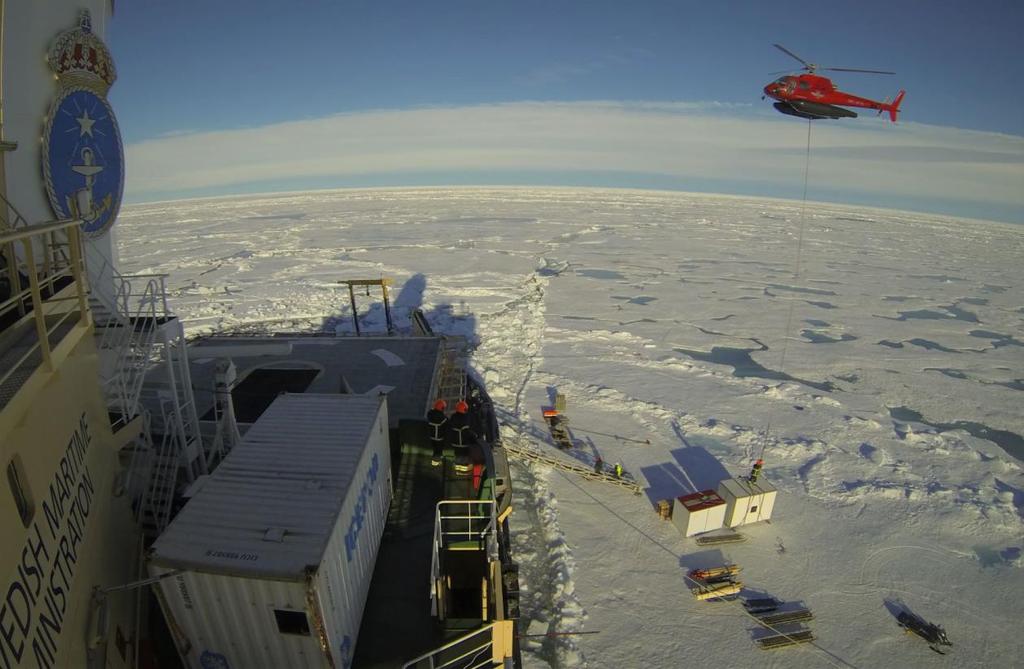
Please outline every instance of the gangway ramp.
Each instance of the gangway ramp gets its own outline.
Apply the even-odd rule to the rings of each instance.
[[[503,446],[508,453],[523,459],[541,463],[578,476],[587,480],[596,481],[624,488],[638,495],[642,493],[642,488],[634,479],[626,477],[620,478],[608,473],[598,473],[591,467],[571,462],[567,459],[553,454],[549,454],[532,445],[527,438],[520,436],[519,438],[503,439]]]

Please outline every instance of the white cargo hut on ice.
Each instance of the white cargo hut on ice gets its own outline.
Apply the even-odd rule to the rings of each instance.
[[[721,481],[718,488],[718,493],[726,503],[725,527],[734,527],[770,519],[777,493],[776,488],[763,478],[759,478],[756,482],[752,483],[746,478],[734,478]]]
[[[350,667],[391,496],[388,415],[383,395],[285,394],[275,399],[154,544],[148,562],[152,577],[181,570],[159,582],[158,597],[183,661],[187,667]]]
[[[713,490],[706,490],[677,498],[676,506],[672,516],[672,522],[686,538],[697,534],[719,529],[723,527],[726,511],[726,502]]]

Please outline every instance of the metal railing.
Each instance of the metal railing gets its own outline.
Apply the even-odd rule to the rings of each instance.
[[[31,312],[35,324],[36,340],[18,359],[8,363],[10,367],[0,375],[0,388],[28,364],[36,365],[32,360],[37,353],[48,371],[53,371],[52,349],[55,344],[51,339],[67,322],[76,317],[83,326],[89,325],[89,313],[84,282],[79,230],[80,220],[61,220],[37,225],[25,225],[0,231],[0,246],[7,260],[11,296],[0,305],[0,318],[17,309],[19,320]],[[36,242],[44,241],[55,232],[64,230],[68,233],[71,258],[67,266],[58,268],[50,261],[36,262]],[[73,297],[56,298],[57,281],[68,277],[75,283],[77,294]],[[77,299],[79,309],[64,309],[62,313],[54,305],[60,302]],[[28,288],[22,288],[22,267],[27,276]],[[21,246],[20,258],[15,247],[19,242]],[[47,315],[60,314],[57,318],[48,320]],[[14,210],[7,201],[3,200],[4,204]]]
[[[125,311],[109,315],[107,322],[103,324],[98,346],[102,356],[110,356],[101,370],[101,379],[109,408],[115,411],[123,422],[128,423],[138,412],[138,403],[146,371],[154,362],[153,354],[157,328],[157,303],[159,287],[156,281],[150,280],[140,295],[132,295],[129,281],[123,282],[118,291],[118,303],[126,305]],[[122,295],[133,299],[121,299]]]
[[[455,542],[467,542],[466,548],[472,550],[474,546],[480,550],[486,550],[489,561],[498,558],[497,525],[494,500],[446,500],[437,503],[436,509],[431,564],[431,576],[429,586],[429,595],[431,603],[431,610],[436,613],[439,609],[437,582],[441,579],[441,553]]]
[[[166,397],[161,403],[160,409],[164,425],[171,427],[163,432],[160,445],[154,453],[148,483],[139,506],[139,516],[144,528],[152,532],[154,537],[159,535],[169,524],[178,482],[178,473],[181,463],[177,447],[179,436],[176,431],[178,421],[173,401]]]
[[[85,243],[85,257],[91,280],[90,302],[93,308],[93,316],[99,334],[97,344],[103,363],[100,370],[101,381],[109,409],[118,417],[118,422],[126,424],[139,413],[139,402],[147,370],[160,360],[157,338],[160,323],[169,319],[172,315],[167,303],[165,274],[122,275],[104,253],[90,243]]]
[[[458,667],[460,669],[478,669],[488,667],[502,666],[503,662],[494,660],[493,654],[495,627],[503,623],[491,623],[484,626],[403,664],[401,669],[446,669]]]
[[[437,503],[435,519],[435,545],[442,550],[455,542],[462,541],[480,544],[480,548],[486,547],[487,540],[494,535],[496,526],[495,503],[490,500],[445,500]]]
[[[45,229],[39,226],[30,226],[27,220],[19,211],[1,192],[0,195],[0,233],[7,233],[21,231],[31,227],[33,236],[39,237],[38,244],[42,251],[38,265],[40,270],[39,277],[41,288],[53,288],[54,281],[58,279],[60,270],[70,267],[71,260],[62,248],[69,246],[66,233],[60,225],[61,223],[82,222],[77,219],[63,219],[51,222],[56,226]],[[0,251],[6,261],[6,270],[3,279],[7,280],[13,291],[15,286],[20,287],[21,278],[18,269],[19,261],[12,242],[0,245]],[[20,316],[25,314],[24,305],[20,304]],[[58,234],[63,235],[64,241],[57,241]],[[81,241],[78,246],[81,253],[82,247]],[[7,306],[6,300],[0,311]]]
[[[112,314],[127,314],[133,310],[133,302],[137,301],[147,289],[149,283],[155,281],[158,287],[152,292],[155,296],[155,311],[157,316],[166,317],[170,315],[166,294],[166,274],[145,273],[126,275],[119,272],[108,257],[91,243],[84,244],[86,263],[90,270],[92,289],[90,297],[96,301]]]

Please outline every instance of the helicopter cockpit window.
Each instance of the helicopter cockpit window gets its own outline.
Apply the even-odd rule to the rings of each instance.
[[[783,90],[791,93],[795,87],[794,78],[787,76],[777,79],[774,83],[778,85]]]

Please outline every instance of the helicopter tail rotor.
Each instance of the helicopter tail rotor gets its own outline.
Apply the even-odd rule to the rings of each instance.
[[[897,120],[897,116],[900,110],[899,107],[905,95],[905,90],[900,90],[891,104],[886,107],[889,112],[891,120],[894,124]]]

